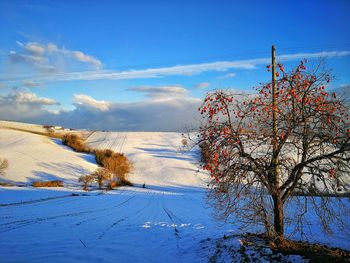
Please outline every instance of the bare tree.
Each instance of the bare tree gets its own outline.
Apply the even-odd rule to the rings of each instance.
[[[259,224],[264,226],[266,233],[281,243],[284,238],[285,223],[292,219],[296,224],[296,229],[302,233],[303,229],[303,220],[309,205],[313,205],[324,229],[329,231],[329,225],[325,222],[331,218],[338,221],[337,209],[328,196],[349,192],[350,150],[349,107],[334,93],[325,92],[325,88],[332,78],[329,71],[325,70],[320,64],[313,69],[307,70],[305,65],[306,61],[302,61],[297,67],[288,73],[284,70],[283,65],[278,64],[276,85],[277,91],[273,99],[272,83],[265,84],[257,88],[257,94],[239,97],[226,91],[216,91],[208,94],[199,110],[202,115],[203,121],[199,131],[199,143],[205,151],[203,167],[211,173],[212,179],[209,200],[216,206],[220,219],[228,219],[232,214],[246,226]],[[296,206],[290,218],[286,213],[288,204]],[[301,195],[304,197],[290,198],[295,195]]]
[[[108,181],[112,181],[113,175],[108,169],[104,168],[99,168],[90,175],[92,175],[94,179],[97,183],[100,189],[102,189],[104,182],[108,180]]]
[[[80,176],[79,178],[79,182],[81,182],[83,187],[83,190],[88,191],[89,189],[90,184],[94,181],[94,177],[91,175],[86,175],[84,176]]]

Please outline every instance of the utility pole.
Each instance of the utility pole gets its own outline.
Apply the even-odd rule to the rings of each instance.
[[[273,44],[272,49],[272,112],[273,122],[272,126],[273,130],[272,147],[273,147],[272,160],[273,172],[272,170],[273,176],[273,191],[272,196],[274,204],[274,229],[277,235],[277,242],[282,242],[284,238],[284,218],[283,203],[281,198],[280,179],[278,163],[278,156],[277,152],[278,148],[278,115],[277,99],[276,76],[275,48]]]
[[[273,146],[273,157],[272,155],[275,172],[274,170],[275,184],[279,189],[279,184],[278,163],[278,159],[275,155],[277,151],[278,143],[278,136],[277,115],[278,111],[277,104],[277,99],[276,92],[277,94],[276,81],[276,70],[275,51],[275,47],[276,46],[272,45],[272,75],[272,100],[273,128],[273,142],[272,140]]]

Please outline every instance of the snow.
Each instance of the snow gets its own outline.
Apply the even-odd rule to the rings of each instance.
[[[42,127],[44,126],[42,125],[32,124],[28,123],[24,123],[9,121],[0,120],[0,128],[18,129],[27,131],[38,132],[46,132],[46,129]]]
[[[118,152],[123,152],[133,161],[135,168],[129,179],[134,183],[136,187],[124,187],[108,192],[98,190],[83,192],[77,184],[78,177],[97,168],[93,156],[77,153],[59,143],[46,137],[24,132],[0,129],[0,157],[6,157],[10,164],[7,174],[0,179],[4,181],[28,183],[34,180],[53,179],[63,180],[68,187],[60,188],[0,187],[0,254],[1,262],[179,262],[207,262],[213,256],[219,240],[225,235],[237,236],[219,244],[229,246],[237,252],[241,247],[238,225],[219,222],[214,220],[212,215],[214,211],[206,204],[205,197],[208,176],[203,172],[198,170],[198,152],[194,151],[186,152],[181,149],[181,137],[180,133],[118,132],[93,132],[87,138],[88,145],[94,148],[110,148]],[[350,249],[349,238],[343,233],[337,232],[334,239],[324,239],[316,226],[311,229],[317,241]],[[232,261],[230,254],[223,252],[217,262]],[[287,260],[300,263],[300,258],[292,256]],[[146,188],[141,187],[145,182]]]
[[[0,254],[3,262],[19,261],[34,262],[61,262],[63,257],[75,262],[95,262],[99,260],[106,262],[165,262],[205,262],[206,258],[197,250],[200,241],[210,236],[217,236],[227,232],[232,226],[223,226],[213,220],[205,205],[203,198],[203,190],[193,189],[160,188],[156,190],[130,187],[100,195],[78,196],[71,196],[34,203],[0,207],[1,214],[0,235]]]
[[[60,140],[56,139],[53,140],[44,136],[14,130],[0,129],[0,157],[9,159],[9,168],[5,176],[1,177],[1,181],[16,183],[20,182],[27,183],[37,180],[63,180],[67,185],[76,184],[79,176],[88,174],[98,168],[95,162],[93,155],[73,152],[70,148],[62,145]]]
[[[180,133],[162,132],[95,132],[87,138],[86,143],[91,147],[97,149],[111,149],[117,152],[121,152],[127,155],[130,160],[134,163],[135,171],[131,174],[130,179],[134,183],[150,185],[173,186],[185,186],[206,187],[208,179],[208,175],[203,172],[198,170],[198,152],[194,150],[190,151],[184,151],[181,147],[181,140],[182,138]]]

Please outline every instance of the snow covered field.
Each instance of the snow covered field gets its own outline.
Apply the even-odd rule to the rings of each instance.
[[[234,227],[230,225],[222,225],[212,219],[211,210],[207,209],[204,198],[206,174],[197,171],[195,152],[180,152],[181,136],[176,133],[93,133],[88,140],[89,145],[98,148],[109,148],[126,153],[134,161],[135,169],[129,180],[136,183],[136,187],[121,188],[107,193],[98,191],[89,192],[87,196],[76,186],[78,177],[91,171],[97,167],[90,155],[76,153],[54,140],[41,136],[24,132],[0,129],[0,147],[1,157],[6,157],[11,164],[3,181],[28,183],[34,180],[45,180],[58,179],[68,183],[69,187],[54,189],[37,189],[30,187],[0,187],[0,255],[3,262],[27,261],[32,262],[45,261],[49,262],[62,261],[63,256],[69,261],[92,262],[99,260],[112,262],[116,261],[151,262],[205,261],[200,250],[199,242],[209,237],[219,237]],[[140,187],[145,182],[147,189]],[[76,192],[80,196],[71,196]]]
[[[188,262],[206,262],[215,251],[216,239],[234,233],[239,234],[238,225],[219,223],[212,218],[212,210],[205,204],[205,188],[208,178],[206,174],[198,170],[197,164],[198,154],[194,151],[185,153],[181,149],[181,135],[177,133],[154,133],[140,132],[120,133],[94,132],[87,139],[87,143],[94,148],[108,148],[124,153],[134,162],[135,170],[129,177],[136,187],[124,187],[110,192],[94,191],[85,194],[77,184],[77,179],[80,175],[88,173],[97,167],[92,156],[74,152],[57,141],[41,136],[29,133],[0,129],[0,157],[5,157],[9,160],[10,166],[6,176],[1,178],[3,181],[29,183],[34,180],[60,179],[67,183],[68,187],[62,188],[0,187],[0,262]],[[349,237],[339,231],[334,238],[322,238],[316,226],[311,228],[319,242],[350,249]],[[239,237],[230,241],[239,248]],[[146,189],[140,186],[145,183]]]

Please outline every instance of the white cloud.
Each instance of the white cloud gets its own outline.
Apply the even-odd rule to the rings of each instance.
[[[235,77],[237,75],[234,73],[228,73],[224,75],[218,77],[218,79],[226,79]]]
[[[102,62],[96,58],[90,55],[86,54],[81,51],[69,50],[65,48],[60,48],[56,45],[52,43],[45,44],[41,43],[34,42],[30,42],[23,44],[22,42],[16,41],[19,47],[19,50],[11,50],[8,55],[9,60],[12,64],[25,65],[34,70],[39,71],[39,73],[56,72],[64,72],[63,68],[67,68],[69,70],[71,62],[76,62],[90,66],[94,69],[102,69]]]
[[[37,43],[33,42],[28,42],[23,46],[25,50],[32,54],[36,56],[42,56],[46,51],[46,47]]]
[[[179,65],[168,67],[143,69],[139,70],[113,71],[100,70],[94,71],[86,71],[66,73],[46,75],[47,76],[38,76],[34,77],[39,81],[44,82],[72,81],[75,80],[90,80],[113,79],[128,79],[149,78],[153,78],[174,75],[191,75],[211,71],[225,71],[231,69],[252,69],[259,65],[269,64],[272,58],[258,58],[256,59],[228,61],[220,61],[207,63],[184,65]],[[350,51],[331,51],[329,52],[307,53],[290,54],[277,56],[278,61],[283,62],[304,59],[302,58],[339,57],[350,56]],[[28,78],[28,76],[18,76],[14,79],[4,77],[0,79],[2,81],[11,81],[20,80],[23,78]]]
[[[185,96],[187,94],[187,90],[183,87],[179,85],[171,85],[167,86],[160,86],[156,87],[152,86],[148,86],[132,87],[126,90],[142,93],[149,97],[153,99],[163,100],[172,99]]]
[[[210,85],[210,83],[208,82],[200,82],[202,83],[198,83],[193,86],[196,88],[203,89],[209,87]]]
[[[43,121],[50,116],[49,112],[48,107],[52,106],[59,105],[59,103],[52,99],[44,97],[38,97],[36,94],[28,92],[23,92],[13,91],[6,95],[0,95],[0,119],[9,119],[21,121],[33,121],[38,122]]]
[[[102,111],[106,111],[109,109],[110,103],[109,103],[105,101],[100,101],[96,100],[91,97],[87,95],[81,94],[75,94],[74,97],[74,102],[73,104],[78,107],[84,107],[96,109]]]
[[[97,68],[101,68],[102,66],[102,65],[101,61],[89,55],[82,53],[84,52],[78,51],[65,51],[65,53],[70,55],[72,57],[78,61],[85,63],[88,63],[93,65]]]
[[[36,94],[27,92],[14,92],[10,94],[5,98],[9,101],[13,101],[15,103],[22,104],[26,104],[45,105],[54,105],[58,104],[55,100],[48,98],[42,97],[38,97]]]

